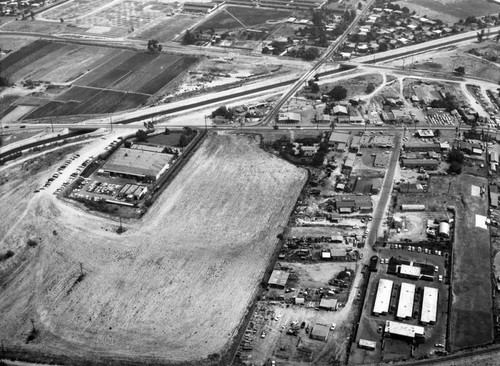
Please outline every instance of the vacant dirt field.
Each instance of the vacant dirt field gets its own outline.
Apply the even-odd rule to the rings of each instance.
[[[142,27],[130,36],[131,38],[144,40],[157,39],[160,43],[174,39],[187,29],[191,28],[195,23],[201,19],[201,15],[189,14],[176,14],[175,16],[166,18],[160,18],[160,19]]]
[[[195,29],[197,31],[203,31],[212,29],[216,30],[227,30],[229,31],[233,29],[240,28],[253,27],[264,24],[269,20],[276,21],[285,20],[290,16],[291,12],[276,10],[264,9],[245,7],[232,7],[230,6],[225,9],[228,11],[221,11]]]
[[[492,291],[489,230],[476,227],[475,214],[487,216],[488,196],[471,196],[471,186],[483,187],[487,185],[486,179],[463,174],[458,178],[440,178],[438,184],[431,184],[432,193],[446,197],[450,180],[454,199],[447,205],[454,204],[456,208],[456,233],[453,251],[452,291],[453,295],[450,318],[451,324],[450,341],[452,350],[467,348],[483,345],[493,341]]]
[[[7,350],[24,349],[44,355],[64,355],[71,364],[81,364],[135,361],[139,364],[161,362],[199,361],[199,365],[209,363],[203,358],[225,351],[229,346],[263,275],[277,241],[276,237],[286,222],[306,178],[306,173],[258,148],[258,141],[247,136],[213,135],[208,137],[142,221],[125,223],[126,233],[116,235],[117,221],[100,219],[58,201],[48,194],[30,195],[25,187],[36,183],[19,184],[18,180],[1,186],[1,200],[10,204],[1,206],[4,227],[0,231],[0,250],[12,249],[15,253],[14,257],[0,263],[0,281],[2,292],[0,299],[0,336]],[[34,321],[39,334],[34,341],[25,344],[32,327],[30,319]],[[35,247],[26,246],[29,237],[37,243]],[[78,283],[81,263],[85,277]]]

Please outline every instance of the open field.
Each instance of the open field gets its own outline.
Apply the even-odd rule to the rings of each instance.
[[[438,1],[432,0],[409,0],[405,1],[396,1],[399,5],[408,7],[411,11],[415,10],[418,15],[427,17],[430,19],[440,19],[444,22],[452,23],[470,16],[478,16],[498,14],[500,11],[500,7],[497,5],[484,0],[442,0]]]
[[[120,236],[113,231],[117,228],[116,220],[100,219],[58,201],[51,195],[40,193],[34,198],[26,187],[35,186],[34,180],[22,185],[16,179],[2,186],[2,199],[13,205],[2,205],[2,215],[11,230],[5,237],[6,227],[1,230],[1,250],[12,249],[17,255],[0,264],[2,287],[0,327],[6,350],[23,349],[48,356],[64,355],[71,364],[109,363],[122,364],[127,361],[143,364],[150,362],[186,361],[206,365],[208,355],[215,359],[229,347],[262,277],[277,243],[276,237],[286,222],[307,176],[305,172],[261,150],[256,140],[247,136],[210,135],[142,220],[125,223],[126,232]],[[39,333],[35,341],[25,344],[31,328],[30,318],[34,320]],[[37,241],[36,247],[26,247],[28,237]],[[86,275],[78,282],[80,262]]]
[[[229,31],[234,29],[252,27],[263,25],[271,28],[271,24],[266,24],[267,21],[275,21],[284,20],[290,16],[291,12],[267,9],[254,8],[244,7],[228,6],[225,11],[220,11],[196,28],[195,31],[204,31],[213,29],[216,31],[221,30],[225,30]]]
[[[487,196],[471,196],[471,186],[474,185],[478,187],[487,186],[486,179],[462,174],[459,179],[455,178],[440,178],[439,183],[435,184],[432,179],[429,189],[433,195],[438,195],[446,197],[450,180],[455,198],[450,204],[454,204],[456,208],[456,231],[453,254],[452,289],[453,297],[450,316],[451,324],[450,341],[452,350],[467,348],[483,345],[493,341],[492,291],[489,230],[476,227],[475,214],[487,216],[488,200]]]

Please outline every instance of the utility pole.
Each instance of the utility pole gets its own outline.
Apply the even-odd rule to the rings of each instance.
[[[53,123],[53,119],[51,116],[50,120],[51,126],[51,131],[54,132]]]
[[[79,263],[80,267],[80,275],[83,276],[83,267],[82,262]]]
[[[110,130],[113,131],[112,116],[109,117],[110,125]]]
[[[205,129],[206,132],[207,130],[207,117],[208,116],[204,115]]]

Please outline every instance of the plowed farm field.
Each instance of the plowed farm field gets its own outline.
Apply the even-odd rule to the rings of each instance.
[[[78,365],[101,364],[160,364],[175,363],[207,365],[225,353],[233,340],[261,281],[277,243],[277,234],[281,232],[307,178],[306,172],[260,149],[256,137],[210,134],[142,220],[124,223],[126,233],[116,234],[117,220],[99,218],[61,202],[48,193],[27,194],[27,188],[37,179],[13,175],[8,183],[0,184],[0,198],[7,204],[0,207],[4,228],[0,228],[0,252],[12,250],[16,255],[0,263],[0,285],[3,293],[0,299],[0,335],[7,353],[33,360],[35,354],[40,361]],[[32,329],[32,318],[38,332],[35,340],[25,343]],[[25,245],[30,237],[37,245]],[[80,279],[80,263],[84,276]]]
[[[81,88],[72,88],[57,96],[53,100],[47,99],[47,103],[27,117],[32,118],[78,114],[86,114],[107,113],[135,108],[142,105],[152,96],[168,86],[170,82],[182,75],[196,62],[197,58],[164,53],[154,54],[143,51],[134,51],[95,46],[69,44],[39,40],[28,45],[1,61],[0,68],[10,75],[12,81],[30,80],[63,83],[70,83]],[[96,101],[95,96],[109,98],[101,101]],[[68,105],[61,104],[61,101],[70,101]],[[74,99],[75,94],[79,97]]]

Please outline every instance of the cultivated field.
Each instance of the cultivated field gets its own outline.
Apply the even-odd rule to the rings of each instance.
[[[255,27],[260,25],[264,25],[267,27],[274,27],[270,24],[266,24],[267,21],[276,21],[285,20],[290,16],[291,12],[266,9],[228,6],[227,11],[221,11],[196,28],[196,31],[202,31],[214,29],[216,31],[221,30],[225,30],[229,31],[233,29],[240,28]]]
[[[412,0],[405,1],[397,1],[399,5],[408,7],[411,11],[415,10],[421,16],[425,15],[430,19],[440,19],[444,22],[455,22],[460,19],[464,19],[470,16],[478,16],[498,14],[500,10],[498,5],[491,3],[486,0]]]
[[[459,179],[455,178],[439,179],[439,183],[433,179],[429,187],[432,193],[446,198],[450,180],[454,199],[448,201],[447,205],[456,205],[456,231],[453,253],[452,290],[452,303],[450,317],[451,324],[450,341],[452,350],[467,348],[483,345],[493,341],[492,291],[491,276],[491,258],[489,230],[476,227],[475,214],[487,216],[488,202],[487,196],[471,196],[471,186],[483,187],[488,185],[486,179],[462,174]]]
[[[197,62],[197,58],[174,55],[165,53],[155,54],[93,46],[67,44],[40,40],[27,45],[1,61],[0,66],[10,76],[12,81],[29,80],[52,82],[73,82],[76,86],[54,97],[45,94],[46,104],[27,117],[34,118],[80,114],[99,114],[135,108],[142,105],[153,95],[159,92],[177,78]]]
[[[5,219],[0,229],[1,251],[11,249],[16,253],[14,257],[0,263],[2,294],[0,301],[0,336],[7,351],[23,349],[41,355],[62,355],[71,364],[109,363],[122,364],[127,361],[143,364],[150,362],[187,361],[207,365],[206,356],[215,359],[228,348],[261,280],[277,241],[276,236],[284,226],[307,176],[305,172],[261,150],[256,140],[249,137],[225,135],[210,135],[141,222],[125,222],[126,233],[116,235],[117,222],[105,219],[100,219],[58,201],[50,195],[42,193],[35,197],[27,193],[36,183],[20,184],[17,178],[1,186],[2,215]],[[31,318],[39,332],[35,340],[25,344],[32,327]],[[29,237],[37,243],[35,247],[26,246]],[[80,263],[83,267],[84,277],[79,283]],[[51,358],[54,363],[63,358]]]

